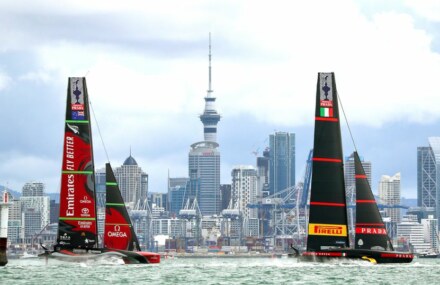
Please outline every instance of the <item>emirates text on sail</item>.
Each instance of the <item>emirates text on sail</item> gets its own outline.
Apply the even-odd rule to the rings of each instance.
[[[74,175],[70,173],[67,177],[67,197],[66,195],[67,205],[66,216],[74,216],[74,209],[75,199],[74,194],[75,190],[74,183]],[[65,146],[66,164],[66,170],[75,170],[74,167],[74,138],[69,136],[66,136]]]

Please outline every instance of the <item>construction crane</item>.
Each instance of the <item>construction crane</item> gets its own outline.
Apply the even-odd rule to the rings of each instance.
[[[223,219],[222,227],[223,229],[223,233],[227,240],[226,245],[230,245],[231,239],[232,237],[237,238],[240,244],[242,240],[243,236],[242,237],[243,223],[242,215],[240,212],[238,205],[238,198],[234,204],[232,196],[228,206],[229,207],[225,209],[221,212]]]
[[[186,244],[188,239],[195,238],[195,245],[199,246],[201,231],[202,215],[198,205],[197,198],[194,198],[192,202],[190,198],[188,198],[184,208],[179,211],[179,218],[188,221],[184,225],[184,235]],[[189,237],[186,232],[190,232],[191,234]]]
[[[152,212],[149,206],[148,200],[146,197],[142,202],[139,198],[133,209],[129,209],[129,214],[132,220],[135,227],[136,231],[142,235],[138,236],[141,237],[145,246],[147,250],[153,251],[156,246],[154,241],[153,234],[153,228],[152,223],[153,217]]]

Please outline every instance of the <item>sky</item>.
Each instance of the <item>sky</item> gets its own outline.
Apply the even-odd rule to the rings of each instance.
[[[372,163],[372,189],[376,193],[381,176],[401,173],[402,197],[417,198],[417,146],[429,146],[428,137],[440,136],[439,76],[440,72],[440,2],[432,0],[406,0],[270,1],[134,0],[116,1],[56,0],[24,1],[2,0],[0,4],[0,96],[2,108],[0,124],[0,184],[20,192],[25,182],[38,181],[45,183],[47,192],[58,192],[60,185],[63,136],[68,77],[85,76],[96,121],[92,120],[95,162],[96,169],[103,168],[108,157],[114,167],[121,165],[130,153],[149,176],[149,192],[167,192],[167,177],[188,177],[188,153],[192,143],[203,140],[203,126],[198,116],[203,112],[208,80],[208,39],[211,32],[212,52],[212,87],[217,109],[222,117],[218,125],[218,141],[221,154],[221,183],[231,183],[231,169],[238,165],[256,165],[256,158],[268,145],[268,136],[278,131],[295,133],[297,181],[303,177],[307,155],[313,144],[314,114],[317,72],[334,72],[338,91],[357,150],[362,157]],[[346,122],[341,120],[344,156],[348,156],[354,149]]]

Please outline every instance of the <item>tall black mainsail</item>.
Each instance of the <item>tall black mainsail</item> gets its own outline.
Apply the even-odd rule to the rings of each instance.
[[[299,259],[305,261],[326,261],[333,258],[342,258],[367,260],[373,263],[404,263],[411,262],[414,256],[410,253],[395,252],[392,247],[364,172],[360,163],[357,153],[355,153],[357,198],[357,206],[356,235],[354,248],[349,244],[346,198],[343,165],[343,157],[338,102],[334,73],[318,73],[316,100],[315,125],[312,176],[307,244],[307,250],[300,255]]]
[[[331,247],[336,247],[345,248],[349,246],[347,226],[347,217],[345,188],[343,168],[343,157],[336,86],[335,82],[334,73],[318,73],[316,100],[315,127],[312,181],[311,186],[310,209],[310,214],[308,230],[307,250],[318,250]]]

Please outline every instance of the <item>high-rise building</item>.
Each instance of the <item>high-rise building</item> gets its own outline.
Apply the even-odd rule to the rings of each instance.
[[[50,198],[47,196],[29,196],[27,197],[20,197],[20,201],[22,210],[22,225],[24,228],[24,238],[27,242],[31,242],[32,238],[36,235],[45,227],[50,223]]]
[[[106,172],[105,168],[100,168],[95,171],[95,187],[96,203],[98,208],[105,208],[106,196]]]
[[[220,119],[220,115],[216,112],[215,103],[216,98],[212,95],[213,91],[211,87],[211,39],[209,39],[209,87],[205,101],[205,107],[204,112],[200,117],[204,127],[204,141],[192,144],[189,154],[189,161],[188,163],[190,183],[190,190],[196,193],[197,201],[201,212],[203,216],[216,215],[220,214],[220,153],[218,149],[219,145],[217,142],[217,124]]]
[[[258,178],[257,171],[253,166],[237,166],[233,168],[231,173],[232,177],[232,182],[231,186],[233,205],[234,203],[234,209],[238,209],[244,218],[248,219],[257,218],[257,208],[248,208],[247,205],[250,204],[256,204],[258,195],[259,195],[258,191],[257,182]]]
[[[350,156],[345,159],[344,170],[344,177],[346,190],[347,200],[353,203],[355,203],[354,199],[356,191],[355,190],[355,174],[354,157],[352,153]],[[371,173],[372,175],[371,166],[371,162],[369,161],[364,161],[363,157],[360,157],[363,168],[367,177],[370,187],[372,186],[371,181]]]
[[[31,242],[32,238],[36,235],[45,227],[50,223],[50,199],[48,196],[44,196],[45,185],[40,182],[29,182],[24,185],[22,189],[22,195],[19,200],[20,200],[22,212],[22,221],[21,223],[24,229],[24,238],[27,243]]]
[[[433,215],[429,215],[427,219],[422,219],[421,222],[422,226],[423,224],[424,232],[424,241],[429,243],[431,245],[431,249],[430,251],[434,252],[438,252],[439,248],[438,233],[437,228],[438,230],[438,220],[434,218],[434,216]]]
[[[269,148],[266,148],[263,152],[263,156],[261,157],[257,157],[257,169],[259,178],[258,183],[258,187],[262,197],[268,196],[269,194],[269,168],[270,152]]]
[[[45,185],[41,182],[28,182],[27,184],[26,182],[22,189],[22,197],[40,196],[44,196]]]
[[[98,169],[95,172],[95,190],[96,208],[97,224],[98,234],[101,235],[104,233],[105,221],[106,198],[106,173],[105,166],[104,168]]]
[[[167,207],[171,217],[176,217],[179,213],[179,212],[184,206],[188,197],[193,196],[190,192],[189,185],[189,178],[169,178],[168,189],[168,198],[167,196],[168,203]]]
[[[40,209],[36,208],[26,208],[23,213],[24,227],[24,236],[26,243],[30,244],[34,238],[36,236],[37,236],[44,226],[42,224],[41,213]]]
[[[194,193],[196,193],[197,201],[201,212],[203,216],[216,215],[220,214],[220,154],[217,149],[218,143],[205,141],[193,144],[189,154],[189,164],[190,190]]]
[[[270,195],[272,195],[295,185],[295,133],[279,132],[274,133],[276,134],[270,135],[269,168],[269,183]]]
[[[147,197],[148,193],[148,174],[142,171],[142,168],[138,166],[137,162],[131,155],[126,159],[121,167],[117,167],[114,172],[123,198],[125,203],[132,203],[134,206],[139,201],[143,203]]]
[[[54,200],[50,200],[50,223],[58,223],[59,217],[60,204],[58,203]]]
[[[344,170],[344,176],[346,189],[350,188],[355,186],[355,175],[354,158],[352,153],[350,156],[345,159]],[[366,161],[361,157],[360,157],[363,168],[367,177],[367,179],[371,187],[371,178],[372,170],[371,163],[370,161]]]
[[[231,184],[222,184],[220,185],[221,199],[221,210],[227,209],[229,205],[231,198],[232,194],[231,193]]]
[[[440,217],[440,200],[440,137],[429,137],[429,147],[417,147],[417,188],[418,206],[423,208],[434,207],[436,215],[435,218],[439,219]]]
[[[8,220],[8,240],[12,243],[19,243],[23,242],[24,229],[22,225],[23,221],[22,220],[22,205],[19,199],[15,198],[9,193],[8,192],[9,197],[9,201],[12,201],[12,205],[9,206],[8,215],[9,219]]]
[[[379,185],[379,197],[384,204],[389,205],[401,205],[401,177],[400,173],[396,173],[395,175],[391,177],[387,175],[382,175]],[[401,223],[401,215],[400,208],[389,208],[385,209],[386,215],[391,218],[391,222],[397,223]]]

